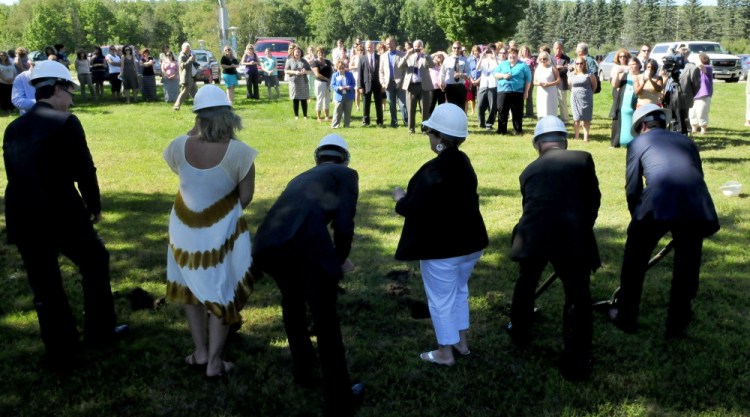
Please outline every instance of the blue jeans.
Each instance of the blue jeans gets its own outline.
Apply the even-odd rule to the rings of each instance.
[[[401,109],[402,117],[404,125],[407,125],[408,120],[406,106],[406,94],[405,90],[396,87],[394,82],[386,91],[386,96],[389,106],[391,118],[391,127],[398,127],[398,121],[396,104],[396,100],[398,100],[398,105]]]

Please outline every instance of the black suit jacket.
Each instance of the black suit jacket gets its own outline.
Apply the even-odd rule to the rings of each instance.
[[[299,175],[292,180],[272,207],[257,230],[253,246],[254,265],[261,270],[267,270],[266,259],[278,258],[278,251],[288,254],[288,262],[302,262],[322,269],[327,275],[340,279],[342,275],[341,266],[348,256],[350,252],[355,226],[354,220],[358,195],[358,175],[356,171],[343,165],[327,163],[317,166]],[[329,223],[333,231],[333,240],[328,229]]]
[[[719,230],[718,217],[711,197],[703,177],[702,164],[697,147],[691,139],[681,134],[661,129],[653,129],[634,138],[627,148],[626,187],[626,197],[633,220],[639,220],[650,217],[657,221],[690,221],[695,223],[695,229],[705,236],[709,236]],[[644,188],[643,178],[647,184]]]
[[[33,108],[10,124],[5,131],[3,145],[5,168],[8,180],[5,197],[7,233],[9,242],[14,243],[61,239],[67,240],[80,236],[90,236],[95,234],[90,217],[101,212],[100,194],[95,166],[88,148],[84,131],[77,117],[71,113],[54,110],[48,103],[37,102]]]
[[[568,81],[568,66],[571,61],[569,56],[562,54],[560,60],[558,61],[555,55],[551,54],[551,58],[552,62],[555,66],[559,65],[563,65],[563,68],[558,70],[560,77],[560,83],[559,88],[562,90],[569,90]]]
[[[552,261],[560,261],[576,259],[588,261],[593,271],[600,266],[598,248],[593,229],[600,205],[600,192],[593,159],[588,152],[556,149],[550,149],[525,168],[520,177],[520,184],[523,197],[523,213],[513,232],[512,247],[512,257],[515,261],[526,258],[534,258]]]
[[[359,64],[357,82],[357,87],[363,89],[365,93],[375,92],[377,93],[381,91],[381,85],[379,79],[379,60],[380,58],[378,54],[374,54],[374,62],[370,65],[370,54],[366,54],[360,59]]]
[[[442,259],[470,254],[488,246],[488,236],[479,208],[479,199],[477,191],[477,178],[469,159],[465,154],[454,147],[449,147],[440,153],[437,157],[423,165],[409,182],[406,196],[396,203],[396,212],[405,217],[404,225],[395,258],[401,260],[413,260]]]

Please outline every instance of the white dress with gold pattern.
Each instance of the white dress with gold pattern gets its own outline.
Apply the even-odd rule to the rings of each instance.
[[[167,298],[172,301],[193,304],[202,303],[226,324],[240,322],[240,313],[251,291],[252,279],[250,268],[252,263],[250,234],[243,213],[237,189],[238,184],[248,173],[257,154],[256,150],[237,140],[231,140],[223,160],[216,166],[206,169],[197,169],[185,160],[185,144],[188,136],[180,136],[170,143],[164,153],[164,158],[172,170],[179,175],[179,191],[170,215],[169,228],[169,244],[167,260]]]

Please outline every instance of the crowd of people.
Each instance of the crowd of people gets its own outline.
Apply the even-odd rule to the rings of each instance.
[[[314,97],[317,120],[338,128],[342,119],[351,120],[352,111],[362,112],[362,125],[369,125],[372,105],[376,108],[375,124],[385,126],[383,114],[387,113],[391,127],[406,126],[411,134],[416,132],[417,112],[425,121],[438,103],[450,102],[476,116],[480,129],[501,134],[523,134],[521,118],[556,114],[566,123],[573,119],[574,138],[588,142],[593,110],[593,95],[602,89],[598,68],[602,56],[592,57],[585,42],[577,44],[573,58],[566,56],[562,42],[539,46],[535,56],[529,46],[511,41],[472,46],[468,49],[455,41],[449,51],[426,52],[421,39],[398,46],[392,36],[381,42],[356,40],[350,50],[339,39],[329,61],[327,48],[309,46],[306,55],[299,44],[291,44],[284,70],[295,117],[307,118],[307,101]],[[661,70],[658,62],[649,58],[651,47],[645,43],[634,57],[625,47],[618,50],[609,76],[613,100],[609,115],[612,120],[612,147],[626,146],[631,139],[628,127],[634,111],[646,103],[665,105],[674,111],[673,129],[685,133],[706,134],[713,87],[713,70],[707,55],[701,54],[697,64],[688,61],[689,49],[674,51],[684,56],[685,68],[671,81],[672,75]],[[128,102],[158,100],[157,91],[156,61],[148,48],[110,45],[106,53],[96,46],[90,53],[76,49],[73,64],[81,88],[81,99],[100,100],[104,94],[104,81],[109,82],[111,97]],[[229,101],[233,103],[241,79],[246,78],[246,99],[260,99],[259,82],[264,79],[268,101],[280,98],[279,72],[270,50],[258,55],[249,43],[240,56],[229,46],[223,47],[219,65]],[[31,57],[25,48],[0,53],[0,110],[9,113],[16,108],[23,112],[33,106],[33,92],[28,83],[28,76],[18,77],[39,60],[52,60],[71,66],[64,44],[59,44]],[[198,66],[187,42],[181,46],[177,57],[165,45],[158,56],[164,100],[178,110],[183,101],[196,95]],[[335,123],[331,115],[331,105],[340,107],[341,113]],[[339,60],[344,65],[343,72],[339,72]],[[334,77],[341,86],[334,89]],[[513,131],[508,131],[509,120]]]

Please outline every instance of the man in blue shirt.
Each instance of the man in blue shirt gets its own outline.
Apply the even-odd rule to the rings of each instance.
[[[524,101],[528,98],[528,94],[532,79],[530,69],[525,63],[518,61],[518,50],[511,47],[508,51],[508,59],[500,63],[495,71],[495,77],[498,81],[497,89],[498,123],[497,133],[503,135],[508,133],[507,126],[509,111],[512,115],[514,132],[519,135],[523,133],[522,127],[523,107]]]

